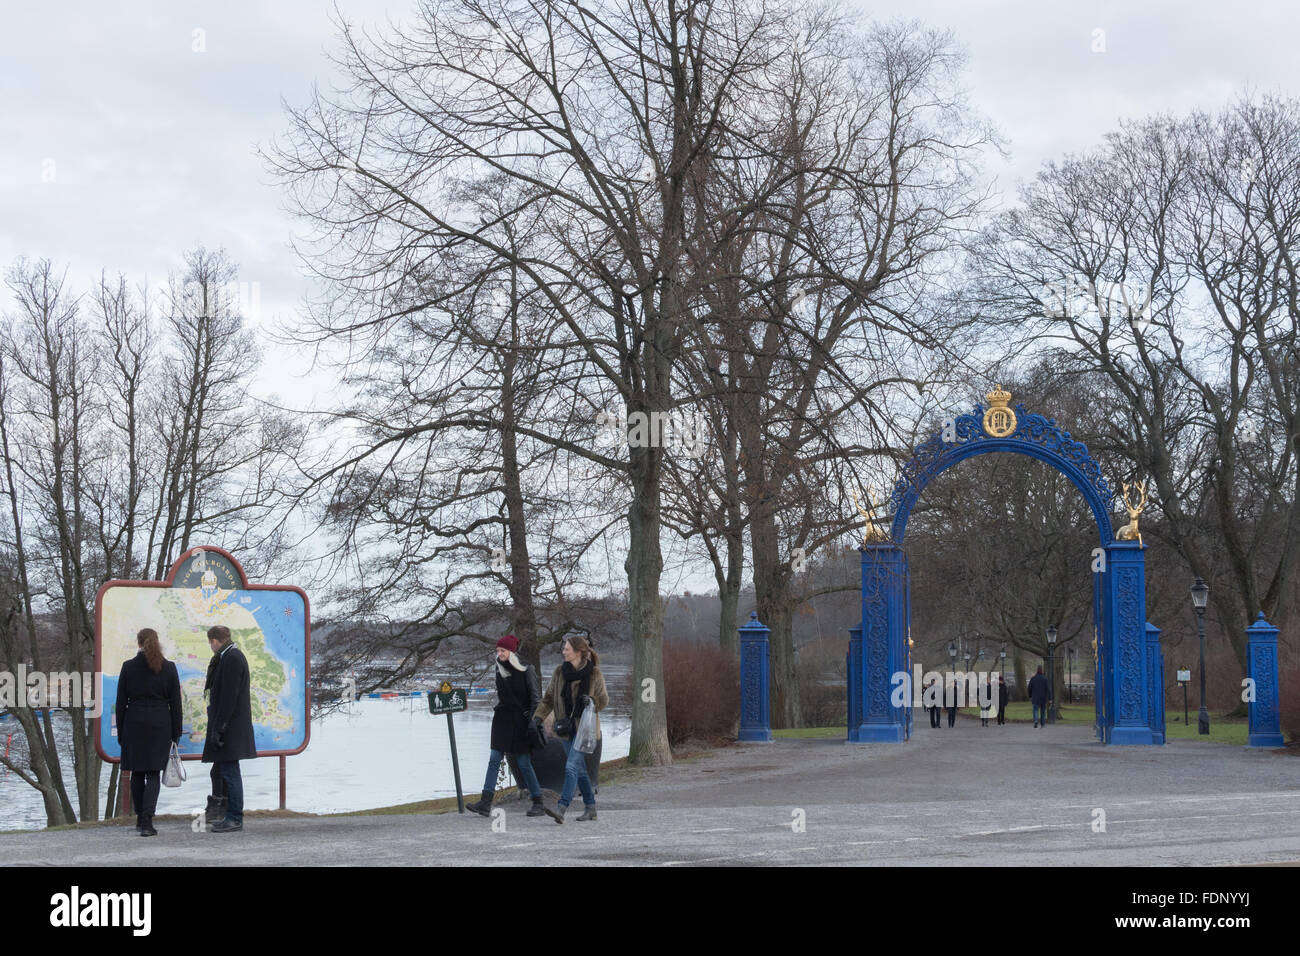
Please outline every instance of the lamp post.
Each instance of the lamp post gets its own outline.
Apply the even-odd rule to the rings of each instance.
[[[1005,641],[1001,646],[1000,654],[1001,678],[1002,682],[1005,683],[1005,663],[1007,654]]]
[[[1048,652],[1049,696],[1047,718],[1049,723],[1055,722],[1056,710],[1055,694],[1054,649],[1058,634],[1057,628],[1053,626],[1048,626],[1046,633]]]
[[[1205,582],[1198,576],[1190,589],[1194,608],[1197,617],[1200,659],[1200,709],[1198,715],[1198,735],[1206,735],[1210,734],[1210,723],[1206,700],[1205,652],[1204,615],[1207,604],[1209,589]]]

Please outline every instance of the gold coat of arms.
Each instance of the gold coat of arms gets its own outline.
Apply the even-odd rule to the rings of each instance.
[[[1013,434],[1017,427],[1016,413],[1008,406],[1012,395],[999,384],[985,396],[990,403],[982,422],[984,430],[990,437],[999,438]]]

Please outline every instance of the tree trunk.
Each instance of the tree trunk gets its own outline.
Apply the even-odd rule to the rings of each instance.
[[[630,764],[655,766],[671,764],[672,758],[667,734],[662,652],[664,613],[659,591],[662,562],[660,543],[660,468],[663,449],[652,446],[630,448],[633,500],[629,508],[629,553],[625,563],[629,585],[629,609],[633,650],[632,724],[629,757]]]

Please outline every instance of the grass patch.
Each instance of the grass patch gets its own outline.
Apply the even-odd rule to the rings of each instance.
[[[829,739],[834,738],[847,739],[847,726],[834,727],[799,728],[777,729],[772,731],[774,737],[778,739]]]
[[[1230,720],[1211,716],[1209,736],[1199,735],[1197,721],[1193,719],[1185,727],[1180,715],[1176,723],[1166,714],[1166,740],[1184,739],[1205,741],[1242,746],[1248,744],[1248,723],[1244,720]]]

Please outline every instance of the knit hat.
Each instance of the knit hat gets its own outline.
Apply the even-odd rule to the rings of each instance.
[[[496,647],[501,648],[503,647],[513,654],[518,651],[520,644],[519,638],[512,634],[507,634],[498,640]]]

